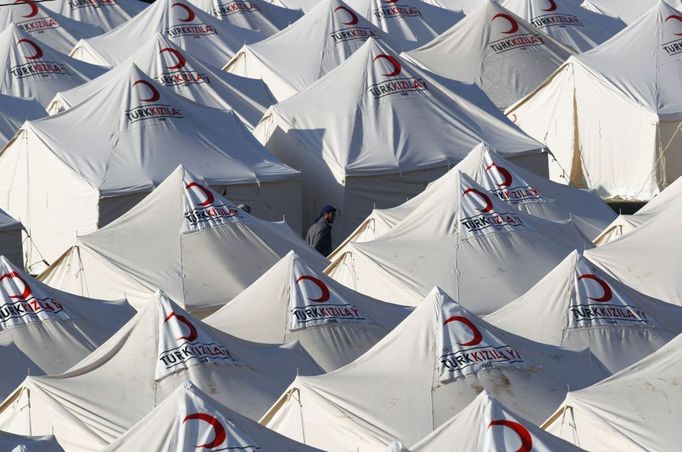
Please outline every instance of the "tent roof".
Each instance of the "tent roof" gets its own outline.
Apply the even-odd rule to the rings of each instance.
[[[99,27],[105,31],[109,31],[127,21],[142,11],[148,4],[139,0],[51,0],[40,4],[46,8],[76,21],[94,25]]]
[[[0,432],[0,449],[15,452],[63,452],[62,448],[56,440],[54,436],[50,435],[44,436],[25,436],[17,435],[6,432]]]
[[[6,212],[0,209],[0,230],[17,229],[22,229],[22,226],[20,222],[12,217]],[[0,105],[2,101],[4,96],[0,96]]]
[[[297,9],[288,9],[263,0],[188,0],[193,4],[219,19],[235,26],[259,32],[269,36],[283,30],[303,16],[303,12]]]
[[[660,1],[658,0],[585,0],[581,6],[589,10],[613,17],[622,19],[625,23],[630,24],[634,22],[641,17],[652,7]],[[669,4],[678,9],[682,9],[682,0],[664,0]]]
[[[25,121],[38,119],[47,115],[45,109],[35,100],[31,98],[22,98],[0,94],[0,149],[10,140]]]

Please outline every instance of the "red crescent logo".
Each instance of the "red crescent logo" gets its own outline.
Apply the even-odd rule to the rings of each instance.
[[[485,203],[485,207],[482,209],[477,209],[480,211],[486,213],[492,211],[493,207],[492,200],[484,193],[474,188],[469,188],[464,191],[463,195],[468,195],[469,193],[473,193],[477,195],[482,199],[483,199]]]
[[[513,113],[509,116],[509,119],[514,123],[518,122],[517,121],[517,115]]]
[[[610,287],[607,282],[593,274],[586,274],[578,277],[578,280],[587,279],[592,280],[596,282],[600,285],[603,290],[603,296],[596,298],[588,297],[588,299],[599,302],[607,302],[611,300],[613,295],[612,291]]]
[[[318,299],[308,298],[311,301],[318,303],[322,303],[328,301],[330,298],[330,293],[329,289],[325,283],[319,279],[311,275],[304,275],[296,278],[296,284],[303,280],[307,280],[312,282],[320,288],[321,295]]]
[[[497,171],[503,178],[503,182],[496,184],[499,187],[505,188],[510,186],[513,182],[513,178],[510,172],[506,168],[499,166],[494,162],[485,168],[489,171],[493,166]]]
[[[506,420],[492,420],[488,426],[489,429],[493,426],[503,426],[511,429],[518,435],[521,440],[521,445],[516,452],[531,452],[533,444],[531,435],[528,431],[524,426],[517,422]]]
[[[32,41],[28,39],[23,38],[19,40],[18,39],[17,44],[22,43],[26,43],[33,48],[34,52],[34,54],[30,56],[26,54],[25,58],[28,60],[37,60],[43,57],[43,52],[41,48],[35,43]]]
[[[182,315],[178,315],[173,311],[168,315],[164,321],[164,324],[173,317],[177,319],[177,321],[185,325],[189,328],[189,335],[177,338],[178,341],[184,339],[190,342],[194,341],[198,336],[196,329],[193,325],[187,318]]]
[[[13,299],[27,300],[32,296],[32,292],[27,282],[16,272],[9,272],[11,273],[6,273],[0,276],[0,282],[4,279],[12,279],[20,281],[24,286],[24,288],[21,294],[10,295],[10,298]]]
[[[542,9],[542,11],[549,12],[551,12],[557,10],[557,5],[555,1],[556,0],[548,0],[550,4],[550,7],[546,9]]]
[[[511,28],[507,31],[502,31],[503,34],[511,34],[515,33],[519,30],[519,26],[515,19],[511,16],[507,14],[503,13],[499,13],[494,16],[493,17],[491,21],[493,21],[498,18],[502,18],[509,22],[511,26]]]
[[[453,316],[445,320],[443,324],[444,326],[452,322],[459,322],[463,324],[468,327],[473,334],[473,340],[463,343],[459,343],[459,345],[464,346],[471,346],[479,344],[483,339],[482,335],[478,329],[470,320],[465,317],[461,316]]]
[[[397,3],[398,0],[382,0],[383,4],[384,3],[390,4]]]
[[[195,18],[195,14],[191,8],[187,5],[182,3],[175,3],[170,6],[173,7],[179,7],[183,9],[187,12],[187,17],[183,19],[178,19],[179,21],[184,22],[190,22],[194,20]]]
[[[177,62],[175,65],[169,66],[167,67],[170,69],[179,69],[185,66],[186,64],[186,60],[182,54],[177,50],[172,48],[165,48],[161,49],[160,54],[167,52],[171,54],[176,58]]]
[[[665,19],[665,23],[666,22],[671,19],[678,20],[676,21],[682,22],[682,16],[680,15],[670,15]],[[682,36],[682,32],[680,33],[675,33],[675,35],[680,36]]]
[[[392,72],[382,74],[385,76],[390,77],[399,75],[401,71],[401,66],[398,60],[393,56],[385,54],[379,54],[373,59],[373,63],[379,59],[385,59],[394,67]]]
[[[39,11],[38,6],[33,0],[15,0],[15,4],[27,3],[31,7],[31,11],[29,14],[21,16],[27,18],[36,16]]]
[[[348,22],[342,22],[343,25],[356,25],[358,22],[358,18],[356,14],[351,10],[348,8],[344,6],[337,6],[339,7],[335,8],[335,12],[341,10],[345,11],[347,13],[351,16],[351,20]]]
[[[160,98],[160,94],[158,90],[149,82],[145,80],[139,80],[135,82],[134,82],[132,86],[134,86],[138,84],[142,84],[148,87],[152,92],[152,96],[148,98],[144,98],[140,100],[147,102],[155,102],[159,100]]]
[[[214,201],[214,196],[210,190],[194,181],[186,185],[186,189],[191,190],[195,187],[206,197],[205,201],[199,203],[200,206],[207,206],[211,205]]]
[[[183,420],[183,423],[189,420],[200,420],[210,424],[214,431],[214,437],[212,441],[201,445],[197,445],[194,447],[199,448],[212,449],[224,443],[228,437],[224,427],[217,418],[206,413],[195,413],[186,416]]]

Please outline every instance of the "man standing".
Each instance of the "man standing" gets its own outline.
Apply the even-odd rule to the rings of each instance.
[[[336,210],[332,205],[325,205],[322,209],[320,215],[315,221],[307,232],[306,239],[307,243],[319,252],[326,257],[332,252],[332,224],[335,218]]]

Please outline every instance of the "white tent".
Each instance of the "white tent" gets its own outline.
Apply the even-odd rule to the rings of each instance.
[[[660,0],[584,0],[581,5],[583,8],[605,15],[621,19],[628,24],[634,22],[648,11],[652,7]],[[682,9],[682,0],[665,0],[665,2],[678,9]]]
[[[89,38],[100,34],[104,31],[96,26],[69,19],[46,8],[41,3],[30,0],[18,0],[12,3],[5,4],[0,10],[0,30],[5,30],[12,24],[29,35],[31,39],[47,45],[62,53],[68,53],[80,39]]]
[[[35,99],[23,98],[0,94],[0,147],[3,147],[10,140],[25,121],[38,119],[47,115],[46,111]]]
[[[204,320],[207,324],[240,338],[262,343],[285,344],[297,340],[323,369],[328,372],[348,364],[367,351],[389,332],[411,312],[410,308],[378,301],[349,289],[306,264],[293,250],[284,257],[250,286],[219,310]],[[260,319],[256,324],[252,319]]]
[[[109,299],[126,295],[136,307],[142,306],[147,296],[157,288],[161,288],[182,306],[193,311],[213,311],[237,295],[285,255],[293,249],[315,268],[321,270],[328,261],[307,245],[283,222],[271,223],[246,214],[186,170],[180,166],[160,186],[124,215],[105,227],[91,234],[78,237],[77,245],[64,254],[41,278],[52,286],[75,293]]]
[[[158,451],[191,452],[205,449],[219,451],[264,451],[312,452],[317,450],[276,433],[220,403],[197,387],[189,381],[185,381],[151,412],[105,449],[104,452],[141,452]]]
[[[0,345],[0,360],[3,364],[0,398],[4,399],[27,375],[54,374],[64,372],[89,354],[108,339],[136,313],[125,300],[108,302],[85,298],[54,289],[29,276],[3,256],[0,256]]]
[[[139,0],[50,0],[40,4],[49,9],[73,20],[94,25],[99,27],[105,31],[109,31],[126,22],[143,10],[148,4]]]
[[[409,317],[368,352],[351,364],[336,371],[313,377],[297,377],[287,391],[262,419],[261,423],[291,438],[322,449],[338,451],[376,450],[396,440],[404,444],[414,444],[467,406],[484,389],[514,412],[533,423],[541,421],[558,406],[568,387],[578,389],[602,379],[606,374],[600,364],[587,352],[569,351],[533,342],[495,328],[480,320],[438,289],[434,289]]]
[[[458,450],[472,452],[499,451],[577,452],[581,450],[571,444],[544,431],[532,423],[521,418],[506,408],[487,392],[483,390],[470,405],[415,445],[409,448],[409,452],[439,452],[450,450],[455,445]]]
[[[400,41],[396,42],[357,13],[341,0],[321,0],[316,6],[302,18],[294,24],[276,35],[257,43],[244,46],[227,64],[224,69],[229,72],[246,77],[263,79],[278,100],[281,101],[301,91],[342,63],[359,48],[370,37],[388,42],[393,46],[400,46]]]
[[[101,90],[66,112],[35,121],[26,122],[0,155],[0,188],[2,208],[22,222],[45,259],[52,262],[74,243],[75,236],[90,233],[119,217],[159,184],[180,164],[185,165],[214,187],[227,188],[235,201],[248,203],[254,207],[253,213],[267,219],[280,220],[285,214],[295,229],[300,230],[301,186],[299,173],[285,165],[261,146],[233,113],[206,107],[191,101],[159,85],[132,64]]]
[[[442,76],[468,83],[475,84],[482,89],[498,108],[503,109],[517,101],[537,87],[571,55],[572,51],[535,28],[529,23],[490,0],[482,0],[481,5],[456,25],[429,43],[406,54],[407,58]]]
[[[13,218],[5,212],[0,209],[0,254],[8,259],[16,265],[22,268],[24,267],[22,244],[22,235],[23,227],[21,223]]]
[[[551,169],[552,179],[570,181],[572,185],[594,188],[603,198],[642,201],[649,200],[682,174],[682,95],[679,89],[682,82],[682,21],[670,19],[682,13],[660,1],[640,19],[599,47],[571,58],[536,90],[507,110],[507,114],[524,130],[548,146],[558,161]]]
[[[311,375],[321,371],[298,344],[279,346],[249,343],[220,332],[193,318],[163,294],[157,293],[138,314],[119,330],[112,338],[67,372],[55,376],[29,377],[0,405],[0,427],[12,433],[38,435],[53,434],[67,451],[99,451],[149,413],[187,379],[219,402],[252,419],[257,419],[298,374]]]
[[[1,94],[17,97],[33,98],[44,107],[58,91],[70,89],[80,85],[104,73],[106,69],[73,59],[41,42],[34,39],[32,35],[25,32],[13,24],[9,24],[0,35],[0,59],[2,70],[2,85],[0,89]],[[36,108],[21,104],[17,101],[13,106],[22,109],[9,113],[20,119],[22,111],[30,109],[31,113],[26,115],[26,119],[36,119],[45,115],[38,112]],[[11,138],[18,127],[11,133],[5,132]],[[11,108],[12,104],[6,106]]]
[[[52,435],[47,436],[37,437],[16,435],[5,432],[0,432],[0,450],[12,452],[63,452],[62,448]]]
[[[502,6],[528,22],[533,26],[579,53],[587,51],[603,43],[625,28],[625,23],[618,19],[596,13],[580,7],[578,3],[573,0],[507,0],[500,2]]]
[[[583,390],[568,393],[562,406],[542,425],[545,430],[587,450],[596,451],[670,451],[679,449],[682,433],[679,427],[679,420],[682,415],[682,389],[679,384],[679,378],[682,373],[682,336],[678,336],[654,354],[609,378]]]
[[[199,61],[189,53],[179,48],[170,40],[157,33],[154,37],[123,63],[111,70],[107,74],[77,88],[58,93],[48,107],[48,111],[52,114],[78,104],[103,89],[127,71],[130,63],[134,63],[147,75],[162,85],[191,100],[207,106],[232,111],[251,129],[255,126],[269,106],[275,103],[273,96],[262,81],[232,75]]]
[[[310,223],[324,204],[333,204],[340,212],[334,224],[334,240],[337,245],[354,230],[374,208],[393,207],[422,191],[428,183],[442,175],[453,165],[461,161],[473,147],[483,140],[507,157],[539,172],[546,171],[546,155],[539,144],[511,124],[476,87],[461,84],[429,73],[397,57],[395,51],[382,42],[370,39],[338,67],[300,93],[270,108],[254,131],[257,138],[271,151],[288,164],[302,171],[304,187],[303,216],[304,225]]]
[[[266,34],[234,26],[229,23],[219,20],[198,8],[182,0],[157,0],[142,12],[121,26],[105,34],[92,38],[79,41],[71,52],[71,56],[91,63],[109,66],[114,66],[125,60],[139,48],[140,44],[151,40],[156,33],[160,33],[193,56],[207,64],[219,67],[223,65],[246,43],[256,42],[265,38]]]
[[[405,49],[416,47],[427,43],[460,21],[465,16],[461,12],[443,8],[418,0],[348,0],[347,3],[362,16],[396,40],[400,40],[406,43]]]
[[[463,160],[449,171],[461,171],[500,199],[532,215],[551,220],[573,220],[577,228],[589,239],[596,237],[616,216],[614,211],[593,193],[553,182],[535,174],[505,159],[498,153],[482,143],[473,149]],[[438,196],[442,184],[447,184],[449,176],[444,176],[429,185],[424,191],[401,205],[387,209],[375,209],[345,241],[363,242],[375,239],[393,228],[418,206],[431,196]],[[341,252],[345,243],[331,254],[330,259]]]
[[[259,32],[269,36],[282,30],[303,16],[303,12],[296,9],[289,9],[275,5],[264,0],[188,0],[193,4],[217,18],[238,27]]]
[[[426,199],[395,227],[375,240],[361,243],[350,242],[343,253],[339,253],[325,272],[341,283],[360,292],[379,299],[401,304],[415,305],[437,284],[475,314],[488,314],[524,293],[574,250],[590,246],[588,240],[570,223],[553,222],[529,215],[500,200],[463,173],[450,171],[440,182],[439,190]]]
[[[486,321],[500,328],[538,342],[564,347],[587,347],[613,374],[651,354],[682,332],[682,307],[660,301],[637,292],[604,272],[575,251],[526,293],[497,311],[485,317]],[[543,320],[532,328],[528,328],[528,318],[537,318]]]

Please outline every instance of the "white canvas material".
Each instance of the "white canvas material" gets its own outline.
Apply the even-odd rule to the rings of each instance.
[[[250,286],[215,313],[204,319],[207,324],[243,339],[265,343],[282,344],[298,341],[325,371],[330,371],[348,364],[368,350],[389,332],[411,312],[410,308],[378,301],[349,289],[309,265],[292,250]]]
[[[584,0],[581,5],[584,8],[607,16],[619,18],[627,24],[631,24],[637,20],[656,4],[660,0]],[[664,1],[677,9],[682,9],[682,0],[666,0]]]
[[[275,5],[264,0],[188,0],[194,5],[217,18],[238,27],[262,33],[268,36],[272,35],[286,28],[303,16],[303,12],[295,9],[289,9]]]
[[[608,369],[614,373],[653,353],[666,343],[682,332],[682,309],[678,306],[660,301],[640,293],[609,275],[580,254],[575,252],[570,255],[525,294],[493,313],[485,317],[486,321],[498,327],[535,341],[562,347],[587,347]],[[537,318],[542,320],[532,328],[528,328],[529,318]]]
[[[118,218],[158,185],[181,163],[204,178],[205,183],[221,190],[227,189],[237,202],[246,202],[252,206],[254,214],[273,220],[280,220],[286,215],[294,229],[300,230],[300,177],[298,171],[288,167],[262,147],[234,113],[210,108],[191,101],[152,80],[134,64],[130,64],[100,90],[68,111],[39,120],[26,122],[0,157],[0,191],[3,195],[2,207],[24,223],[33,240],[26,244],[29,256],[37,255],[36,247],[49,263],[55,260],[75,241],[75,236],[90,233]],[[77,123],[79,133],[72,132]]]
[[[388,42],[392,47],[401,48],[403,44],[401,40],[390,37],[363,17],[342,0],[320,0],[313,9],[297,22],[276,35],[257,43],[244,46],[225,66],[225,71],[246,77],[263,79],[279,102],[304,89],[342,63],[359,48],[370,37]]]
[[[53,436],[49,435],[47,436],[37,437],[16,435],[5,432],[0,432],[0,449],[11,452],[63,452],[62,448]]]
[[[325,272],[341,283],[369,296],[399,304],[416,305],[429,291],[436,284],[475,314],[488,314],[523,294],[547,273],[547,268],[553,268],[575,249],[590,248],[589,242],[571,223],[549,221],[527,214],[500,200],[463,173],[453,170],[437,182],[437,188],[397,225],[373,241],[348,243],[342,252],[335,253],[331,264]]]
[[[147,4],[139,0],[51,0],[40,4],[46,8],[67,17],[72,20],[97,26],[106,32],[111,30],[126,22],[144,10]]]
[[[151,451],[194,452],[198,449],[254,452],[264,450],[284,450],[294,452],[310,452],[317,450],[287,438],[274,432],[220,403],[193,384],[189,380],[180,384],[174,392],[122,436],[103,450],[107,452],[144,452]]]
[[[466,83],[476,84],[502,110],[506,108],[536,88],[574,52],[520,17],[491,0],[483,0],[479,6],[456,25],[423,46],[406,53],[405,57],[440,75]]]
[[[44,108],[50,100],[58,91],[70,89],[80,85],[104,73],[106,69],[73,59],[44,43],[34,38],[32,34],[23,31],[14,24],[9,24],[0,35],[0,60],[3,64],[1,94],[17,97],[34,98]],[[31,114],[25,119],[36,119],[44,115]]]
[[[504,155],[541,173],[546,164],[541,145],[515,128],[489,101],[479,89],[434,75],[402,59],[384,41],[371,38],[343,63],[300,93],[269,108],[253,134],[271,151],[289,165],[302,171],[304,187],[303,223],[309,225],[326,203],[338,208],[333,231],[334,244],[338,244],[354,230],[374,208],[393,207],[422,191],[428,183],[445,173],[451,166],[462,160],[474,146],[484,141]]]
[[[14,264],[21,268],[24,267],[22,244],[23,225],[5,212],[0,209],[0,254]],[[0,96],[0,105],[2,101],[2,96]]]
[[[135,64],[146,74],[160,84],[189,99],[200,104],[233,112],[252,130],[269,106],[275,103],[273,96],[262,81],[233,75],[199,61],[189,53],[179,48],[170,40],[157,33],[154,37],[129,58],[104,76],[76,88],[58,93],[48,107],[48,113],[53,114],[75,106],[106,87],[128,70],[129,64]]]
[[[184,0],[157,0],[142,12],[124,24],[109,32],[96,37],[79,41],[71,52],[71,56],[95,64],[106,66],[114,66],[125,60],[138,48],[140,42],[148,42],[158,32],[198,59],[213,66],[221,67],[246,43],[256,42],[266,38],[266,34],[234,26],[229,23],[219,20],[199,8]]]
[[[682,135],[679,131],[682,120],[682,96],[678,88],[682,82],[682,21],[675,19],[682,13],[661,0],[638,20],[603,44],[585,53],[572,57],[534,91],[506,110],[506,114],[522,129],[549,147],[557,161],[549,166],[552,179],[577,186],[595,189],[602,198],[613,200],[648,201],[682,174]]]
[[[0,425],[3,430],[18,434],[46,434],[51,431],[67,451],[98,451],[128,430],[156,407],[187,379],[219,403],[224,404],[246,417],[257,419],[298,374],[315,375],[321,371],[298,344],[279,346],[252,343],[237,339],[203,324],[171,301],[162,293],[157,292],[140,311],[109,340],[67,372],[56,376],[28,377],[0,407]],[[212,340],[215,347],[226,349],[234,359],[230,362],[205,359],[206,345],[198,345],[203,340]],[[158,364],[173,353],[177,360],[190,360],[191,364],[162,375],[157,374]],[[169,336],[168,349],[159,352],[165,336]],[[169,320],[162,319],[161,312],[175,313]]]
[[[0,94],[0,148],[6,145],[25,121],[38,119],[47,115],[45,110],[35,99],[15,97],[10,95]]]
[[[64,254],[41,278],[50,285],[76,293],[110,299],[126,294],[135,307],[142,307],[149,294],[160,288],[185,308],[193,312],[202,311],[212,312],[240,293],[288,252],[294,250],[319,272],[329,262],[312,249],[283,222],[270,222],[259,219],[242,211],[232,202],[210,188],[208,184],[180,166],[156,189],[120,218],[96,232],[78,237],[77,245]],[[192,192],[192,203],[188,197],[188,191]]]
[[[403,444],[414,444],[468,406],[484,389],[515,413],[533,423],[541,422],[556,406],[568,386],[572,388],[584,387],[603,378],[605,370],[589,353],[582,351],[569,351],[529,341],[491,326],[463,308],[438,289],[434,289],[408,318],[365,354],[348,366],[321,376],[296,378],[287,391],[263,418],[261,423],[291,438],[322,449],[340,451],[377,450],[397,441]],[[466,353],[461,362],[488,363],[479,370],[444,383],[439,381],[438,369],[442,353],[441,342],[444,331],[460,329],[465,341],[457,345]],[[476,343],[490,342],[492,337],[517,351],[523,358],[524,366],[509,365],[494,361],[495,354],[478,350]],[[442,324],[440,310],[455,309],[463,319]]]
[[[564,402],[542,427],[550,433],[566,440],[586,450],[598,451],[615,450],[624,451],[673,450],[678,447],[681,435],[677,420],[682,413],[682,391],[677,383],[682,367],[681,351],[682,337],[678,336],[655,353],[607,379],[582,390],[568,393]]]

